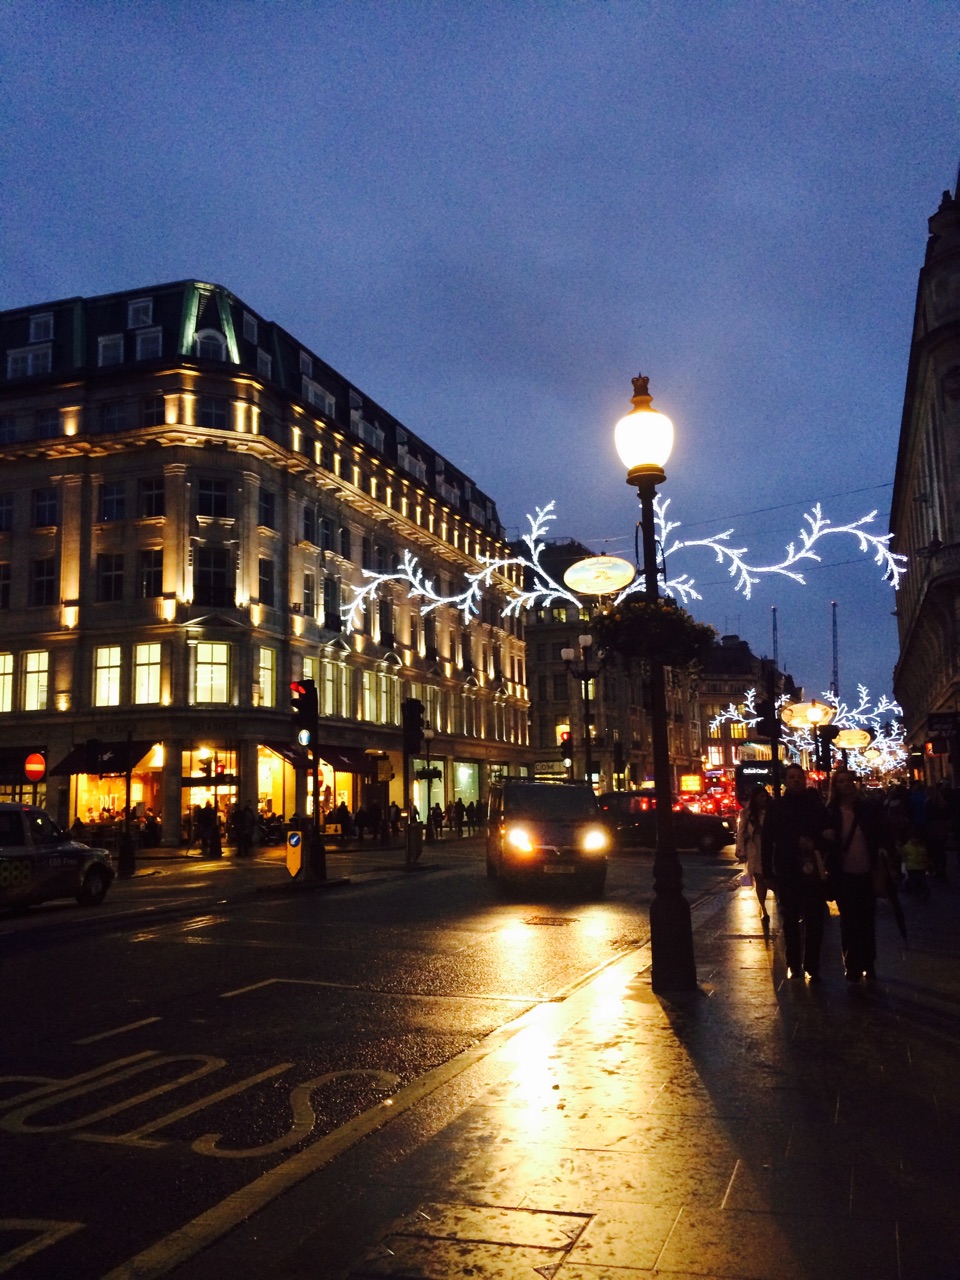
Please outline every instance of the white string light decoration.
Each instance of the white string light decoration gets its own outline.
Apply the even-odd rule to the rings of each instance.
[[[423,616],[442,606],[458,609],[466,622],[478,615],[484,590],[512,568],[519,568],[528,585],[512,584],[506,588],[502,617],[516,616],[529,608],[546,607],[563,600],[579,609],[590,606],[549,574],[542,563],[549,523],[555,520],[553,501],[527,517],[530,530],[520,538],[530,554],[480,559],[481,569],[464,574],[465,590],[448,596],[438,592],[415,555],[406,549],[397,570],[388,574],[363,569],[364,584],[345,584],[354,595],[340,608],[347,633],[359,629],[361,617],[386,583],[405,585],[409,599],[419,599]],[[682,540],[673,536],[681,524],[666,517],[670,500],[657,496],[654,500],[655,519],[664,562],[679,552],[702,548],[712,552],[719,563],[726,565],[735,589],[749,599],[753,589],[765,576],[778,575],[804,585],[806,580],[798,567],[807,562],[822,562],[816,547],[829,535],[854,536],[862,552],[873,554],[874,562],[884,570],[883,577],[896,590],[907,567],[907,557],[889,550],[892,534],[871,533],[866,527],[878,516],[876,510],[848,524],[834,525],[823,514],[818,503],[806,515],[797,540],[788,542],[783,559],[773,565],[754,565],[747,562],[747,547],[731,547],[732,528],[703,539]],[[692,577],[685,573],[675,577],[663,577],[661,590],[685,604],[702,598]],[[643,574],[639,571],[635,579],[614,598],[614,605],[645,588]]]

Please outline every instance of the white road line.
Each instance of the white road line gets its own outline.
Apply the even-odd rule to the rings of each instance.
[[[84,1046],[157,1022],[162,1019],[158,1016],[152,1016],[114,1029],[73,1041],[75,1045]]]

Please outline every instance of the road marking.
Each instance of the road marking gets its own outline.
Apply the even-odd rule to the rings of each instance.
[[[84,1046],[157,1022],[161,1020],[159,1016],[152,1016],[120,1027],[115,1029],[73,1041],[75,1045]]]
[[[62,1132],[80,1128],[165,1094],[225,1066],[225,1060],[207,1055],[174,1055],[158,1056],[150,1055],[150,1061],[142,1061],[106,1077],[101,1077],[71,1089],[53,1094],[6,1114],[0,1122],[0,1127],[12,1133],[45,1133]],[[71,1099],[84,1096],[146,1071],[176,1062],[198,1062],[199,1066],[171,1081],[99,1110],[91,1115],[87,1115],[54,1125],[29,1125],[24,1122],[31,1116]]]
[[[342,990],[361,991],[372,996],[384,996],[394,1000],[449,1001],[476,1001],[528,1005],[546,1003],[563,998],[562,996],[547,996],[528,994],[497,994],[469,993],[457,994],[406,992],[329,981],[281,978],[272,978],[221,994],[220,998],[229,998],[248,993],[276,984],[305,985]]]
[[[135,1129],[119,1135],[83,1133],[73,1135],[78,1140],[102,1143],[157,1148],[168,1144],[167,1140],[144,1140],[143,1135],[155,1132],[220,1101],[240,1093],[256,1084],[280,1074],[292,1067],[294,1063],[281,1063],[226,1087],[215,1093],[204,1097],[173,1112],[168,1113]],[[202,1154],[235,1154],[234,1152],[200,1151],[197,1142],[192,1146]],[[219,1138],[220,1135],[206,1135],[197,1141],[201,1144],[210,1138]],[[273,1148],[268,1146],[262,1149],[268,1152]]]
[[[22,1262],[54,1244],[66,1236],[84,1227],[85,1223],[37,1219],[0,1219],[0,1231],[29,1231],[35,1233],[32,1239],[0,1256],[0,1274],[11,1271]]]
[[[0,1101],[0,1111],[24,1102],[52,1093],[56,1093],[62,1089],[89,1081],[135,1062],[139,1062],[156,1056],[159,1051],[149,1050],[117,1060],[72,1077],[59,1079],[39,1076],[8,1076],[0,1077],[0,1086],[6,1083],[35,1083],[41,1086],[18,1095],[13,1095]]]
[[[362,988],[356,985],[316,980],[270,978],[245,987],[222,993],[220,998],[229,998],[250,992],[276,984],[305,985],[319,987],[352,990],[361,990]]]

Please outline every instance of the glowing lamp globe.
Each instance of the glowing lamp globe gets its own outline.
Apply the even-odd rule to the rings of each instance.
[[[646,376],[633,379],[635,394],[632,398],[633,409],[615,425],[615,444],[621,460],[627,469],[627,483],[636,485],[647,478],[657,485],[665,479],[664,468],[672,450],[674,441],[674,428],[671,419],[653,408]]]

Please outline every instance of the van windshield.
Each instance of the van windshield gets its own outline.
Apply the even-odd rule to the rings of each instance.
[[[586,788],[558,786],[533,787],[507,791],[504,795],[504,815],[515,818],[521,817],[533,820],[566,821],[589,820],[597,816],[597,803],[594,794]]]

